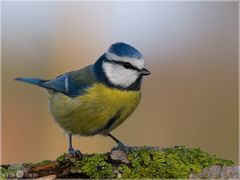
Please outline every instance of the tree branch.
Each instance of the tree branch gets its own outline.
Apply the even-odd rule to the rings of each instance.
[[[239,166],[234,166],[233,162],[229,160],[224,160],[215,156],[202,151],[200,149],[188,148],[181,146],[176,146],[174,147],[161,149],[157,147],[134,147],[127,149],[129,150],[123,149],[113,148],[112,151],[104,154],[92,154],[90,155],[86,154],[81,157],[74,157],[68,154],[63,154],[53,161],[47,160],[37,163],[27,163],[15,165],[1,165],[1,178],[30,178],[45,177],[49,179],[58,178],[96,178],[100,179],[121,178],[239,178]]]

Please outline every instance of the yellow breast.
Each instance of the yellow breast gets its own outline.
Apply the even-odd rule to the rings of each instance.
[[[85,136],[93,135],[98,134],[104,134],[111,131],[122,123],[127,117],[131,115],[136,108],[139,103],[141,95],[141,91],[132,91],[122,90],[110,88],[102,84],[97,83],[88,89],[86,94],[73,98],[63,95],[65,94],[60,93],[50,94],[50,105],[51,111],[55,119],[63,129],[74,134],[79,134]]]

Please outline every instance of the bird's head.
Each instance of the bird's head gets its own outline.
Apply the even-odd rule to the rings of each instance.
[[[125,43],[119,42],[114,44],[113,44],[102,57],[101,60],[101,68],[105,76],[109,83],[115,86],[128,89],[129,88],[136,88],[140,87],[141,80],[143,76],[151,74],[148,70],[144,68],[144,60],[142,55],[138,50],[131,46]]]

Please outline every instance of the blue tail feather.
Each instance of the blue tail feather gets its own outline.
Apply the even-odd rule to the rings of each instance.
[[[45,80],[34,78],[15,78],[15,80],[28,83],[40,86],[42,86],[42,82],[43,83],[47,81]]]

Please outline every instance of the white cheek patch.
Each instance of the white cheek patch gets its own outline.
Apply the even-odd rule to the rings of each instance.
[[[143,58],[139,59],[126,57],[120,57],[115,54],[112,53],[108,51],[105,54],[106,58],[110,60],[117,61],[127,62],[131,63],[131,64],[139,69],[145,68],[144,67],[144,60]]]
[[[117,86],[120,86],[126,88],[130,86],[132,84],[137,80],[139,75],[137,71],[131,69],[127,69],[120,65],[116,64],[109,63],[107,62],[103,62],[102,67],[103,65],[103,69],[107,77],[111,83]]]

